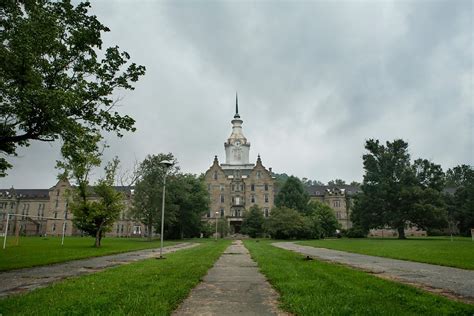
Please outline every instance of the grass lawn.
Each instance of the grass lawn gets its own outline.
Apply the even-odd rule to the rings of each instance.
[[[204,242],[197,247],[166,255],[166,260],[149,259],[135,263],[109,269],[105,271],[60,282],[46,288],[36,290],[30,293],[0,300],[0,314],[7,315],[126,315],[169,315],[187,296],[190,290],[198,284],[207,271],[231,242],[225,239],[218,242],[210,241]]]
[[[377,239],[373,238],[365,239],[334,239],[303,241],[298,243],[308,246],[327,248],[363,254],[428,263],[474,270],[474,242],[469,238],[456,238],[452,243],[448,237],[438,238],[408,239],[404,240],[390,239]]]
[[[43,265],[67,261],[76,259],[99,256],[142,249],[152,248],[156,248],[160,247],[160,241],[156,240],[149,242],[144,239],[126,238],[113,238],[107,237],[102,240],[102,246],[98,248],[93,247],[94,239],[90,237],[65,237],[64,246],[61,246],[61,238],[57,237],[49,237],[45,238],[39,237],[21,237],[18,247],[15,244],[15,238],[11,237],[7,239],[7,245],[6,249],[0,249],[0,271]],[[166,241],[164,246],[179,243],[175,241],[170,242]],[[3,246],[3,237],[1,240]]]
[[[457,302],[419,290],[413,287],[381,279],[363,272],[345,267],[341,265],[326,263],[315,260],[305,261],[301,255],[271,246],[271,241],[264,241],[246,240],[245,245],[249,250],[253,258],[257,261],[261,271],[280,294],[281,308],[297,315],[472,315],[474,311],[474,306]]]

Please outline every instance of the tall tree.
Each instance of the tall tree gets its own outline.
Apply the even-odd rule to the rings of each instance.
[[[46,0],[18,1],[3,1],[0,10],[0,105],[0,155],[15,155],[18,146],[28,146],[32,140],[51,142],[61,138],[66,143],[80,143],[76,139],[85,135],[92,139],[99,135],[101,131],[114,131],[120,136],[122,131],[134,130],[134,120],[126,115],[121,115],[113,109],[117,101],[112,98],[113,93],[120,89],[133,90],[132,83],[137,81],[145,72],[145,68],[134,63],[128,64],[130,56],[115,46],[103,50],[101,35],[110,30],[94,16],[87,13],[91,5],[87,2],[74,6],[70,0],[51,1]],[[6,176],[6,170],[11,166],[5,158],[0,157],[0,176]]]
[[[328,182],[328,185],[331,186],[339,186],[346,185],[346,184],[345,180],[339,179],[334,179],[336,180],[332,180]]]
[[[362,186],[362,193],[356,196],[354,207],[351,218],[356,225],[365,229],[388,226],[397,229],[400,240],[405,238],[404,230],[407,225],[415,225],[422,228],[441,226],[445,223],[444,207],[441,197],[441,190],[443,186],[443,173],[441,167],[426,160],[416,160],[414,164],[410,164],[410,156],[408,152],[408,144],[401,139],[381,145],[378,140],[367,140],[365,148],[369,152],[363,156],[364,168],[366,172]]]
[[[304,214],[308,212],[308,204],[310,197],[302,183],[298,178],[294,176],[290,176],[286,181],[282,188],[278,193],[275,199],[275,205],[278,207],[285,207],[289,208],[294,209]]]
[[[260,236],[263,232],[263,230],[265,219],[263,215],[262,209],[257,205],[253,205],[245,215],[243,220],[241,229],[242,233],[246,234],[253,238]]]
[[[173,155],[171,153],[165,154],[151,155],[147,156],[137,169],[138,175],[138,179],[135,185],[131,211],[132,217],[142,222],[147,227],[148,235],[148,239],[151,240],[154,226],[160,222],[161,207],[163,184],[163,177],[165,173],[164,167],[162,164],[163,161],[168,160],[174,161],[175,163],[171,170],[167,170],[168,174],[172,175],[177,173],[176,161]],[[172,220],[172,217],[166,216],[167,221]]]
[[[452,225],[456,224],[461,234],[467,236],[470,234],[470,229],[474,228],[474,169],[472,166],[464,165],[460,165],[446,171],[446,181],[448,186],[455,188],[454,196],[448,193],[445,197],[445,200],[448,205],[448,209],[450,220]]]
[[[340,228],[340,225],[337,220],[333,209],[326,204],[319,201],[311,201],[309,204],[310,213],[309,213],[312,218],[314,222],[318,223],[317,227],[320,229],[320,236],[324,237],[328,237],[336,235],[336,230]]]
[[[270,217],[266,220],[265,227],[266,232],[274,239],[309,238],[313,238],[313,225],[309,218],[297,211],[286,207],[274,207],[271,212]]]
[[[167,238],[187,238],[199,236],[201,228],[201,218],[209,209],[209,194],[203,177],[190,174],[184,174],[178,173],[171,176],[167,182],[167,197],[166,201],[169,211],[167,215],[174,219],[167,222],[167,230],[166,232]]]

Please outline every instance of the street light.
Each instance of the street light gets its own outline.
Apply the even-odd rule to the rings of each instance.
[[[160,237],[161,237],[160,251],[160,255],[159,259],[163,259],[162,253],[163,247],[163,243],[164,225],[165,201],[166,179],[167,173],[169,169],[173,164],[173,162],[169,160],[165,160],[159,163],[164,167],[163,186],[162,202],[161,223],[161,233]]]
[[[215,239],[217,242],[218,230],[218,216],[219,212],[217,211],[215,212],[216,216],[216,220],[215,218],[216,224],[216,228]]]

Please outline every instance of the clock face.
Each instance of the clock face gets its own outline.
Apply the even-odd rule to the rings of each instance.
[[[235,144],[236,146],[240,146],[241,142],[240,144],[240,141],[236,141]]]

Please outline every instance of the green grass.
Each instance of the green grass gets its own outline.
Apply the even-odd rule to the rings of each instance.
[[[40,237],[21,237],[18,247],[15,244],[15,238],[11,237],[7,239],[7,245],[6,249],[0,249],[0,271],[43,265],[90,257],[100,256],[136,250],[160,247],[160,241],[156,240],[149,242],[144,239],[126,238],[113,238],[107,237],[102,240],[102,246],[98,248],[93,247],[94,239],[90,237],[65,237],[64,246],[61,246],[61,238],[55,237],[42,238]],[[177,242],[167,242],[163,245],[169,245],[179,243]]]
[[[70,279],[30,293],[0,300],[0,314],[7,315],[127,315],[169,315],[199,282],[231,241],[222,240],[218,242],[211,241],[203,242],[200,246],[167,255],[165,260],[150,259],[131,264],[109,269],[98,273]]]
[[[422,291],[413,287],[381,279],[363,272],[339,265],[322,262],[316,260],[305,261],[301,255],[274,247],[270,245],[271,241],[263,241],[247,240],[245,244],[252,256],[258,263],[260,269],[266,276],[270,282],[281,295],[281,308],[296,315],[457,315],[472,315],[474,311],[474,306],[452,301],[442,297]]]
[[[315,247],[319,247],[339,250],[369,255],[414,261],[474,270],[474,242],[469,238],[457,238],[451,242],[448,236],[444,238],[430,238],[401,240],[393,239],[334,239],[303,241],[298,243],[300,244]]]

